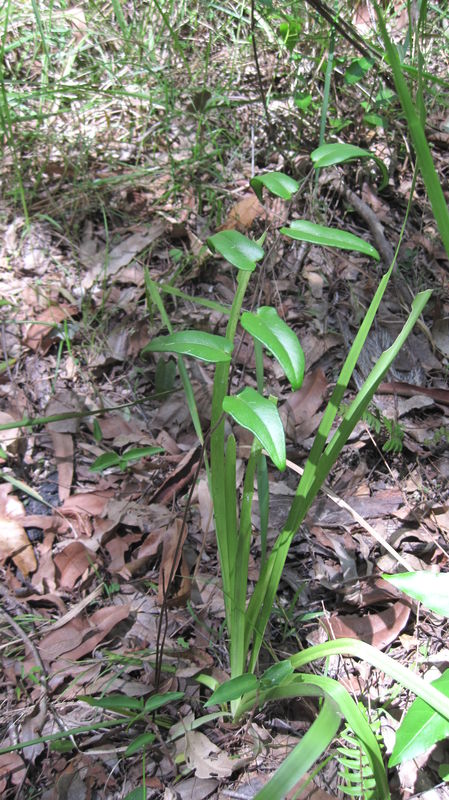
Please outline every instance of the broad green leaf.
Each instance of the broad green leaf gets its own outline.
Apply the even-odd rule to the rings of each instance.
[[[129,756],[133,754],[141,749],[145,748],[147,744],[151,744],[155,738],[155,734],[147,732],[136,737],[130,744],[127,748],[124,753],[125,757]]]
[[[142,355],[152,352],[168,352],[175,353],[179,355],[188,355],[210,363],[226,362],[230,360],[233,347],[232,343],[225,338],[220,336],[202,331],[190,330],[185,330],[165,336],[157,337],[150,342],[142,351]]]
[[[259,682],[256,676],[252,674],[245,674],[229,680],[220,685],[205,704],[205,707],[212,705],[225,703],[239,698],[247,692],[256,690]]]
[[[279,362],[285,373],[293,389],[299,389],[302,384],[305,366],[304,354],[296,335],[272,307],[260,307],[256,313],[244,312],[241,318],[241,326],[265,346]]]
[[[292,674],[294,670],[290,660],[283,660],[272,665],[264,672],[260,680],[261,689],[265,690],[281,684],[283,680]]]
[[[126,451],[122,454],[120,458],[121,462],[126,462],[130,461],[135,460],[153,455],[164,452],[164,448],[155,446],[148,446],[144,447],[136,448],[131,448]]]
[[[83,701],[92,706],[117,711],[142,711],[143,707],[143,702],[140,698],[130,697],[126,695],[111,695],[97,699],[90,696],[79,696],[78,699]]]
[[[424,570],[416,572],[410,572],[400,573],[393,575],[385,574],[381,576],[394,586],[409,596],[421,602],[429,609],[434,612],[443,616],[449,617],[449,573],[436,573],[429,570]]]
[[[345,82],[351,85],[357,83],[363,78],[374,64],[374,58],[359,57],[351,62],[351,63],[344,75]]]
[[[281,22],[279,26],[279,32],[287,49],[292,52],[299,39],[299,36],[302,29],[302,21],[291,18],[287,21]]]
[[[256,262],[263,258],[264,252],[262,247],[239,232],[234,230],[226,230],[218,233],[207,239],[207,243],[210,249],[214,252],[218,252],[230,263],[241,270],[252,272],[256,266]]]
[[[419,697],[412,704],[405,716],[396,734],[396,741],[387,766],[392,767],[405,761],[414,758],[437,742],[449,736],[449,721],[434,710]],[[443,693],[447,697],[449,697],[449,668],[439,678],[432,682],[433,686]]]
[[[379,188],[382,189],[388,185],[389,179],[388,171],[386,165],[378,156],[367,150],[354,145],[338,142],[323,145],[311,152],[311,158],[316,169],[317,169],[361,158],[374,160],[380,169],[382,176],[382,182]]]
[[[250,184],[259,200],[262,201],[263,197],[263,187],[269,190],[272,194],[288,201],[294,193],[298,191],[299,187],[298,182],[282,172],[270,172],[256,176],[250,180]]]
[[[184,697],[184,692],[178,692],[174,691],[172,692],[168,692],[164,694],[158,694],[151,697],[145,702],[144,710],[147,713],[151,712],[162,706],[166,704],[180,699]]]
[[[96,459],[90,467],[88,471],[96,472],[100,472],[112,466],[120,466],[120,457],[117,453],[113,452],[109,452],[103,454]]]
[[[293,220],[289,228],[280,228],[282,233],[296,240],[304,241],[323,246],[356,251],[367,255],[379,261],[380,257],[376,249],[359,237],[348,232],[316,224],[306,220]]]
[[[229,414],[239,424],[253,433],[260,442],[278,469],[282,472],[286,466],[286,454],[284,430],[277,408],[273,402],[263,397],[253,388],[247,387],[239,394],[231,397],[225,397],[223,404],[223,410]]]
[[[146,787],[140,786],[130,791],[123,800],[147,800]]]

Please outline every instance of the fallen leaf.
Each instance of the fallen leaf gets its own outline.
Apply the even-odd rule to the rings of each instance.
[[[187,731],[185,735],[185,756],[188,766],[195,771],[196,777],[200,779],[221,778],[229,777],[233,772],[249,762],[251,758],[232,758],[214,744],[203,734],[197,731]]]
[[[167,597],[172,583],[175,577],[182,554],[182,549],[187,533],[187,525],[184,524],[182,519],[177,518],[172,526],[167,528],[163,539],[163,545],[161,562],[159,574],[158,599],[159,604],[163,604]]]
[[[44,355],[46,354],[54,342],[56,329],[62,321],[78,314],[78,310],[75,306],[71,306],[61,303],[62,304],[50,306],[37,316],[37,320],[28,327],[24,337],[24,345],[36,352],[38,351]]]
[[[367,643],[382,650],[394,641],[407,624],[411,609],[411,605],[406,602],[398,601],[382,612],[360,616],[353,614],[345,615],[333,614],[322,621],[331,638],[335,639],[346,638],[354,638]]]
[[[263,206],[259,201],[254,193],[247,195],[233,206],[228,215],[223,225],[216,230],[220,231],[236,229],[244,232],[251,228],[254,222],[257,218],[266,219],[266,212]]]
[[[83,289],[89,289],[100,275],[105,278],[116,275],[122,268],[126,266],[140,253],[147,248],[150,244],[163,235],[167,227],[167,223],[163,220],[157,219],[151,225],[147,226],[125,238],[117,245],[109,251],[105,249],[103,252],[96,257],[94,265],[87,263],[86,266],[90,267],[82,282]]]
[[[4,563],[7,558],[12,558],[16,566],[21,570],[22,574],[26,577],[37,569],[37,563],[33,548],[30,542],[23,526],[19,522],[4,515],[0,515],[0,563]]]
[[[82,542],[78,540],[70,543],[59,553],[53,557],[56,568],[59,573],[59,579],[58,583],[61,588],[72,589],[77,581],[96,560],[95,554],[88,550]]]
[[[117,624],[128,617],[130,612],[129,604],[119,606],[105,607],[88,616],[79,617],[58,630],[51,632],[40,641],[39,650],[42,658],[49,663],[63,656],[71,661],[75,661],[92,652]]]

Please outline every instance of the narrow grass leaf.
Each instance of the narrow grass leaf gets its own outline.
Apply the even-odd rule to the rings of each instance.
[[[239,232],[234,230],[227,230],[218,233],[207,239],[207,243],[212,252],[218,252],[231,264],[241,270],[252,272],[256,267],[256,262],[260,260],[264,255],[264,251],[262,247]]]
[[[139,698],[132,697],[125,695],[110,695],[103,698],[95,698],[91,696],[79,696],[78,699],[92,706],[115,711],[136,711],[140,712],[143,708],[143,701]]]
[[[168,352],[183,355],[191,356],[210,363],[229,362],[232,352],[233,344],[224,337],[202,331],[192,330],[186,330],[155,338],[147,345],[142,349],[142,356],[152,352]]]
[[[417,698],[412,704],[405,716],[396,734],[396,741],[388,764],[389,768],[395,766],[406,760],[413,759],[433,745],[449,736],[449,720],[439,714],[420,698]],[[432,682],[432,686],[438,689],[447,697],[449,697],[449,668],[439,678]]]
[[[436,573],[429,570],[424,570],[416,572],[409,572],[394,574],[396,575],[383,574],[382,577],[394,586],[412,598],[421,602],[429,609],[434,612],[443,616],[449,617],[449,573]]]
[[[164,448],[156,446],[146,446],[148,447],[135,448],[131,448],[123,453],[120,460],[123,462],[126,462],[136,460],[153,455],[164,452]]]
[[[109,453],[104,453],[96,459],[90,467],[88,471],[95,472],[100,472],[110,467],[120,465],[120,457],[117,453],[113,452],[107,452]]]
[[[145,702],[144,709],[146,713],[151,712],[164,705],[175,701],[180,699],[184,697],[184,692],[172,691],[174,692],[168,692],[164,694],[158,694],[151,697]]]
[[[374,2],[379,28],[384,44],[387,58],[392,70],[395,85],[403,111],[406,117],[409,130],[416,153],[418,163],[426,188],[441,238],[449,258],[449,211],[446,201],[427,140],[424,128],[415,107],[409,87],[403,75],[403,68],[396,47],[389,37],[383,13],[378,3]]]
[[[241,318],[241,325],[254,338],[263,344],[266,348],[277,360],[281,366],[293,389],[299,389],[303,382],[305,366],[305,359],[303,350],[296,335],[279,315],[274,308],[265,306],[258,309],[256,313],[244,312]]]
[[[307,220],[294,220],[288,228],[285,227],[281,228],[281,233],[296,240],[303,241],[323,246],[355,251],[360,252],[373,258],[377,261],[381,260],[379,254],[374,247],[359,237],[348,232],[313,223]]]
[[[147,745],[152,743],[155,739],[155,734],[147,732],[140,735],[134,739],[126,749],[124,755],[126,757],[132,755],[140,750],[145,748]]]
[[[334,737],[337,732],[341,722],[341,718],[338,712],[330,701],[326,699],[317,718],[312,724],[300,741],[283,762],[281,766],[260,792],[255,796],[255,800],[272,800],[276,798],[284,798],[287,794],[304,775],[323,753]]]
[[[282,172],[269,172],[255,177],[251,179],[250,184],[259,200],[262,201],[263,197],[263,187],[269,190],[272,194],[285,200],[290,200],[293,194],[298,191],[299,185],[297,181]]]
[[[255,435],[279,470],[283,471],[286,466],[286,459],[285,438],[282,423],[277,408],[273,402],[263,397],[250,387],[246,387],[240,394],[232,397],[225,397],[222,408],[240,425],[249,430]]]

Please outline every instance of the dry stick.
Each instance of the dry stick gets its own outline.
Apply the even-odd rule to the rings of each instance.
[[[251,18],[250,22],[251,38],[255,65],[260,96],[263,106],[265,115],[271,134],[272,130],[272,124],[271,117],[269,112],[260,69],[255,32],[255,0],[251,0]]]
[[[206,443],[212,431],[208,431],[201,446],[200,455],[197,468],[193,477],[183,515],[181,527],[172,561],[172,565],[170,570],[166,585],[162,575],[163,602],[161,608],[158,623],[156,641],[155,675],[154,679],[155,689],[158,690],[161,677],[163,655],[168,625],[168,611],[167,594],[171,584],[175,576],[177,562],[180,555],[181,544],[187,524],[187,515],[190,508],[193,494],[200,470],[202,465]],[[221,417],[217,424],[221,423]]]
[[[329,488],[323,486],[322,490],[333,502],[350,513],[354,520],[362,527],[385,549],[409,572],[413,569],[404,558],[388,543],[384,537],[380,534],[354,509],[344,500],[339,497]],[[304,470],[298,466],[293,462],[287,460],[286,462],[288,467],[302,476]]]

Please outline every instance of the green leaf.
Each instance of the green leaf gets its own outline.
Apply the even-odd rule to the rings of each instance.
[[[352,61],[345,73],[344,76],[345,81],[350,85],[358,83],[367,73],[373,65],[375,63],[373,58],[360,57]]]
[[[295,334],[272,307],[260,307],[256,313],[244,312],[241,318],[241,326],[265,346],[279,362],[285,373],[293,389],[299,389],[303,381],[305,365],[304,353]]]
[[[118,454],[114,452],[109,452],[103,454],[96,459],[90,467],[88,471],[96,472],[100,472],[110,467],[120,465],[120,458]]]
[[[277,409],[274,403],[258,394],[253,388],[247,387],[239,394],[232,397],[225,397],[222,408],[239,424],[253,433],[260,442],[278,469],[282,472],[286,466],[286,457],[285,438],[282,423]]]
[[[92,706],[117,711],[142,711],[143,707],[143,702],[140,698],[130,697],[126,695],[116,694],[118,695],[110,695],[106,697],[97,699],[90,696],[79,696],[78,699],[83,701]]]
[[[367,159],[373,159],[380,169],[382,176],[382,181],[380,186],[380,190],[384,188],[388,185],[389,179],[388,171],[386,165],[378,156],[367,150],[354,145],[337,142],[322,145],[311,153],[311,158],[315,168],[317,169],[362,158]]]
[[[416,572],[409,572],[394,574],[396,575],[383,574],[382,577],[394,586],[409,596],[421,602],[429,609],[434,612],[443,616],[449,617],[449,573],[436,573],[429,570],[424,570]]]
[[[252,674],[245,674],[229,680],[224,683],[217,688],[205,704],[205,707],[212,705],[225,703],[239,698],[245,693],[256,690],[259,682],[256,676]]]
[[[207,239],[207,243],[210,249],[214,252],[219,252],[227,261],[241,270],[252,272],[256,267],[256,262],[263,258],[264,254],[263,248],[254,241],[249,239],[239,232],[234,230],[226,230],[218,233]]]
[[[141,785],[133,790],[127,794],[124,800],[147,800],[146,787]]]
[[[292,674],[294,670],[290,660],[285,660],[276,663],[269,667],[263,674],[260,681],[261,689],[265,690],[278,685],[282,683],[283,680]]]
[[[155,739],[155,734],[147,732],[136,737],[130,744],[127,748],[124,753],[125,757],[129,756],[133,754],[141,749],[145,748],[147,744],[151,744]]]
[[[263,186],[274,195],[288,201],[294,193],[298,191],[299,187],[298,182],[285,174],[281,172],[269,172],[255,177],[251,179],[250,184],[259,200],[262,201],[263,197]]]
[[[134,460],[136,460],[156,454],[164,452],[164,448],[155,446],[148,446],[144,447],[136,448],[131,448],[126,451],[122,454],[120,458],[121,462],[128,462]]]
[[[145,702],[144,710],[147,713],[151,712],[164,705],[175,701],[180,699],[184,697],[184,692],[172,691],[174,692],[168,692],[164,694],[158,694],[151,697]]]
[[[187,355],[212,363],[225,362],[229,361],[232,353],[233,344],[223,337],[202,331],[190,330],[185,330],[165,336],[157,337],[150,342],[142,351],[142,355],[152,352],[168,352],[175,353],[179,355]]]
[[[414,758],[437,742],[449,736],[449,721],[434,710],[419,697],[412,704],[405,716],[396,734],[396,739],[394,748],[388,763],[389,768],[395,766],[405,761]],[[443,693],[447,697],[449,697],[449,668],[439,678],[432,682],[433,686]]]
[[[362,239],[348,232],[316,224],[306,220],[293,220],[289,228],[280,228],[282,233],[296,240],[304,241],[328,247],[334,247],[346,250],[352,250],[363,253],[374,258],[377,261],[381,260],[376,249]]]

